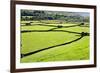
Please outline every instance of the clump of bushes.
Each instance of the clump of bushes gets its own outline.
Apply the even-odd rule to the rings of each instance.
[[[28,22],[30,23],[26,23],[26,26],[32,25],[30,24],[33,22]]]
[[[82,23],[79,25],[84,25],[86,23]]]

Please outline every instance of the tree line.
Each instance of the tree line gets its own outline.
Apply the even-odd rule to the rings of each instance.
[[[67,22],[89,22],[89,16],[83,16],[76,14],[73,12],[74,13],[67,12],[63,12],[51,11],[47,11],[33,10],[21,10],[21,19],[22,21],[35,20],[65,20]]]

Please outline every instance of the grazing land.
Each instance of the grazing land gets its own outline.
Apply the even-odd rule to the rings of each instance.
[[[21,30],[21,51],[20,49],[21,57],[21,63],[41,62],[62,61],[68,61],[73,60],[71,61],[78,60],[89,60],[90,56],[89,57],[90,51],[89,53],[90,49],[89,45],[90,37],[89,18],[89,13],[81,12],[69,12],[51,11],[27,10],[21,10],[21,18],[20,22]]]
[[[23,55],[28,53],[43,49],[48,47],[61,44],[72,41],[76,39],[81,37],[81,34],[80,33],[84,31],[88,33],[89,33],[89,27],[81,26],[78,25],[76,24],[65,23],[67,24],[46,24],[43,23],[31,21],[32,22],[30,26],[26,26],[22,25],[21,27],[21,31],[23,31],[27,30],[29,32],[22,32],[21,36],[22,40],[21,54],[23,54]],[[50,48],[46,50],[40,51],[36,53],[31,54],[22,58],[21,61],[22,62],[43,62],[54,61],[58,61],[75,60],[85,60],[89,59],[89,36],[85,36],[80,39],[69,44],[64,45],[56,47]],[[67,27],[57,28],[58,25],[65,26],[74,26],[73,27]],[[46,26],[45,25],[53,25],[56,27],[50,26],[52,27]],[[34,30],[38,30],[39,31],[34,31]],[[49,30],[50,31],[45,31],[45,30]],[[24,23],[24,22],[25,21],[21,22]],[[75,26],[73,25],[76,25],[78,26]],[[67,32],[64,32],[65,30]],[[41,24],[45,24],[44,25],[43,25]],[[63,29],[64,31],[62,31]],[[57,29],[54,29],[55,28]],[[56,30],[58,31],[55,31]],[[30,32],[31,31],[33,32]],[[41,32],[42,31],[44,32]],[[69,31],[71,32],[68,32]]]

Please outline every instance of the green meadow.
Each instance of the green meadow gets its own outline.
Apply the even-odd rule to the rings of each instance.
[[[88,27],[86,27],[88,24],[87,25],[79,26],[77,24],[80,24],[80,23],[66,23],[66,22],[59,24],[57,23],[58,21],[50,21],[48,20],[48,21],[45,21],[43,20],[42,22],[41,21],[21,21],[21,53],[22,55],[28,54],[28,53],[31,53],[31,54],[30,54],[21,58],[21,63],[30,63],[30,62],[51,62],[51,61],[88,60],[89,59],[89,49],[90,47],[89,47],[89,41],[90,41],[90,39],[89,36],[85,36],[78,40],[77,41],[73,41],[73,40],[77,39],[81,37],[81,34],[82,32],[86,32],[89,33],[89,26]],[[57,27],[57,26],[74,26],[74,25],[77,25],[77,26],[74,27],[68,27],[67,29],[66,27]],[[51,48],[48,49],[42,50],[41,49],[48,48],[48,47],[51,47]],[[25,23],[30,23],[31,25],[25,25]],[[35,52],[35,51],[38,51],[38,52],[32,54],[31,52]],[[63,44],[63,43],[68,43],[68,44],[60,45],[60,44]],[[47,26],[47,25],[53,25],[53,26]],[[60,45],[60,46],[56,46],[56,45]],[[71,43],[68,43],[68,42],[71,42]],[[52,46],[55,46],[55,47],[52,47]],[[40,50],[39,52],[38,50]],[[36,30],[34,31],[34,30]],[[26,31],[28,31],[26,32]],[[41,32],[41,31],[43,31]],[[31,22],[31,23],[30,22]],[[36,31],[37,30],[37,31]],[[48,30],[49,30],[49,31]],[[25,32],[24,31],[25,31]],[[30,32],[31,31],[31,32]],[[71,42],[72,41],[72,42]]]

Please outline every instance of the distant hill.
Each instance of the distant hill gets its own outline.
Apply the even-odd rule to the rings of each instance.
[[[21,20],[65,20],[67,22],[89,22],[89,13],[85,12],[72,12],[58,11],[49,11],[35,10],[21,10]],[[27,18],[27,16],[28,16],[28,17]],[[30,17],[29,18],[29,16],[30,16]]]

